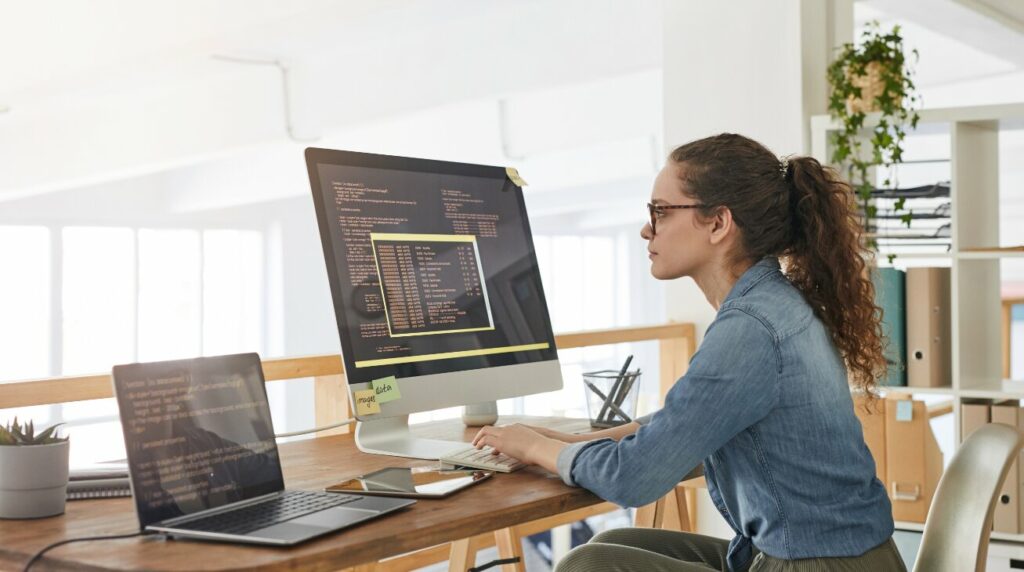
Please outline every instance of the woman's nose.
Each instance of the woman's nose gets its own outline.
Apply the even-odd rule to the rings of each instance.
[[[643,226],[640,232],[641,237],[646,240],[651,240],[653,237],[653,230],[649,222],[646,222]]]

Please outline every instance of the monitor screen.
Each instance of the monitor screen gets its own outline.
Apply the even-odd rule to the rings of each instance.
[[[355,385],[391,375],[403,378],[554,360],[557,355],[521,189],[508,178],[505,168],[308,148],[307,157],[348,382]]]
[[[259,355],[251,353],[236,355],[117,366],[113,370],[114,384],[124,435],[133,492],[141,527],[171,518],[282,490],[283,480]]]

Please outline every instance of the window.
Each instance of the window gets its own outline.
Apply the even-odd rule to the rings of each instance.
[[[204,356],[247,351],[258,351],[264,349],[264,274],[262,234],[254,231],[224,230],[213,230],[203,232],[203,330],[202,335]]]
[[[6,325],[0,329],[0,364],[3,379],[19,379],[38,376],[49,371],[51,322],[52,316],[50,305],[51,243],[49,230],[42,227],[4,226],[0,228],[0,268],[6,269],[6,278],[0,281],[0,315]]]
[[[6,323],[0,331],[1,380],[108,372],[112,364],[264,350],[264,277],[262,232],[243,230],[147,229],[96,227],[65,227],[58,234],[54,245],[48,228],[40,227],[4,226],[0,228],[0,266],[17,269],[18,280],[0,281],[0,312]],[[76,444],[71,451],[72,465],[125,456],[116,403],[112,398],[100,400],[2,410],[0,418],[31,418],[38,426],[63,421]]]
[[[138,332],[138,361],[153,361],[193,357],[200,354],[202,309],[201,304],[201,265],[199,232],[194,230],[155,230],[143,229],[138,232],[139,253]]]
[[[134,232],[127,228],[69,227],[62,231],[62,276],[59,284],[54,284],[62,292],[62,362],[59,371],[65,375],[109,371],[111,364],[130,362],[135,358],[136,306],[136,274]]]

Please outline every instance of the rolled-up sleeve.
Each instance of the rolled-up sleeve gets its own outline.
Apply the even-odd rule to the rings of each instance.
[[[707,333],[687,372],[668,392],[663,409],[649,417],[636,433],[618,441],[604,440],[574,444],[563,449],[557,460],[560,475],[567,484],[585,487],[604,499],[623,506],[642,506],[664,495],[708,456],[741,432],[765,417],[778,401],[781,364],[775,335],[761,319],[738,308],[722,309]]]
[[[556,462],[559,475],[565,483],[570,486],[577,486],[571,475],[572,467],[576,457],[581,450],[600,441],[589,441],[587,442],[580,442],[571,444],[563,448],[559,454]]]

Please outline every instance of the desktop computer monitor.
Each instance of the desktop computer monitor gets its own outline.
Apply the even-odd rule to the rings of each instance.
[[[461,163],[309,148],[306,158],[337,323],[350,396],[355,404],[356,393],[372,389],[372,382],[394,375],[400,398],[379,403],[379,413],[357,415],[356,443],[365,452],[434,459],[466,444],[413,438],[408,430],[409,413],[461,405],[469,405],[562,388],[562,378],[521,188],[512,182],[505,168]]]

